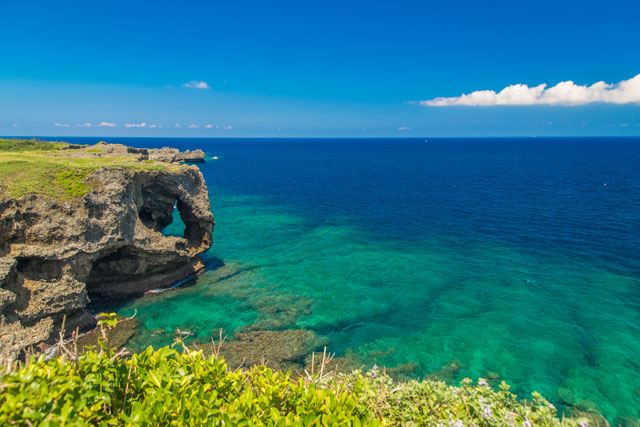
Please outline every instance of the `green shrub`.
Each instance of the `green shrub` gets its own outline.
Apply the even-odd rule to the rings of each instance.
[[[461,386],[452,386],[440,381],[429,380],[395,383],[386,374],[379,375],[376,367],[365,376],[358,372],[341,376],[340,381],[347,384],[362,380],[366,383],[364,401],[367,406],[373,409],[375,415],[391,425],[406,426],[552,426],[579,426],[587,420],[569,419],[560,420],[556,416],[557,409],[538,393],[533,392],[533,401],[519,402],[516,395],[509,392],[509,386],[503,381],[498,391],[493,390],[483,378],[474,386],[470,379],[463,380]]]
[[[74,362],[60,358],[45,362],[43,358],[32,358],[27,365],[1,377],[0,425],[20,424],[129,425],[286,425],[312,424],[325,425],[379,425],[368,408],[361,404],[364,388],[363,381],[356,381],[349,392],[318,388],[302,379],[295,381],[287,374],[274,372],[262,365],[247,371],[228,372],[225,362],[214,357],[203,359],[202,353],[180,352],[169,348],[154,350],[150,348],[126,360],[90,351],[81,356]]]
[[[380,425],[425,426],[429,425],[488,426],[579,425],[575,419],[558,420],[552,405],[536,393],[532,402],[519,403],[504,383],[497,392],[481,381],[473,387],[469,379],[458,388],[435,381],[394,383],[389,377],[374,370],[370,372],[307,377],[296,381],[287,373],[274,372],[264,366],[230,372],[223,359],[204,358],[201,352],[180,352],[167,347],[158,350],[149,349],[125,359],[103,352],[89,351],[72,361],[60,357],[49,361],[32,356],[28,363],[0,376],[0,425],[255,425]]]

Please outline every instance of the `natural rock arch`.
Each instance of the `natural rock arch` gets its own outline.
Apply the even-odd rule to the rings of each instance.
[[[158,287],[170,286],[201,270],[204,266],[198,255],[211,247],[214,222],[210,209],[208,192],[201,173],[196,166],[177,166],[163,169],[108,168],[98,169],[90,177],[96,188],[79,199],[65,202],[35,195],[19,199],[0,199],[0,331],[0,357],[13,358],[22,347],[51,339],[59,328],[63,316],[67,315],[69,328],[93,326],[93,318],[85,308],[90,299],[140,293]],[[174,205],[185,225],[184,237],[164,236],[161,231],[171,223]]]

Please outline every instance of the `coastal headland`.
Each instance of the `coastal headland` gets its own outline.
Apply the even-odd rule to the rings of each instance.
[[[0,359],[13,360],[26,348],[36,346],[43,350],[57,338],[65,316],[65,335],[75,330],[89,330],[95,326],[95,319],[86,307],[91,299],[138,294],[156,288],[169,287],[202,270],[204,265],[198,256],[211,247],[214,222],[205,181],[198,168],[182,162],[205,160],[202,150],[182,153],[173,148],[142,149],[107,143],[85,146],[38,141],[0,140]],[[165,236],[161,231],[171,223],[176,208],[185,226],[183,237]]]

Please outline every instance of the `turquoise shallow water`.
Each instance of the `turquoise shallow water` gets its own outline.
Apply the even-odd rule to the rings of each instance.
[[[136,348],[169,344],[177,327],[205,340],[222,328],[229,334],[250,326],[264,329],[307,328],[328,339],[330,351],[357,358],[364,364],[393,366],[409,362],[416,363],[415,377],[439,371],[454,360],[462,367],[450,380],[500,375],[522,398],[537,390],[560,406],[594,407],[611,420],[640,416],[640,270],[637,251],[640,227],[639,202],[639,140],[546,141],[536,147],[520,141],[437,141],[435,149],[420,143],[360,142],[286,141],[196,141],[158,142],[180,148],[200,148],[221,158],[201,166],[209,187],[216,223],[213,248],[204,256],[210,269],[188,287],[119,303],[115,306],[122,315],[136,314],[143,326],[128,346]],[[165,232],[180,233],[178,221]],[[132,141],[139,146],[151,146],[150,141]]]

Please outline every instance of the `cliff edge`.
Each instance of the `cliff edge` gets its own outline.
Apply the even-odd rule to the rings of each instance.
[[[28,150],[0,151],[0,359],[14,359],[24,347],[41,345],[55,339],[66,314],[66,330],[93,328],[95,320],[86,307],[91,298],[136,294],[155,288],[171,286],[205,268],[197,255],[211,248],[214,221],[203,176],[197,167],[175,163],[186,159],[169,148],[166,152],[131,148],[120,145],[101,143],[91,147],[64,145],[48,149],[43,146]],[[175,208],[185,225],[183,238],[166,236],[160,232],[172,222]]]

